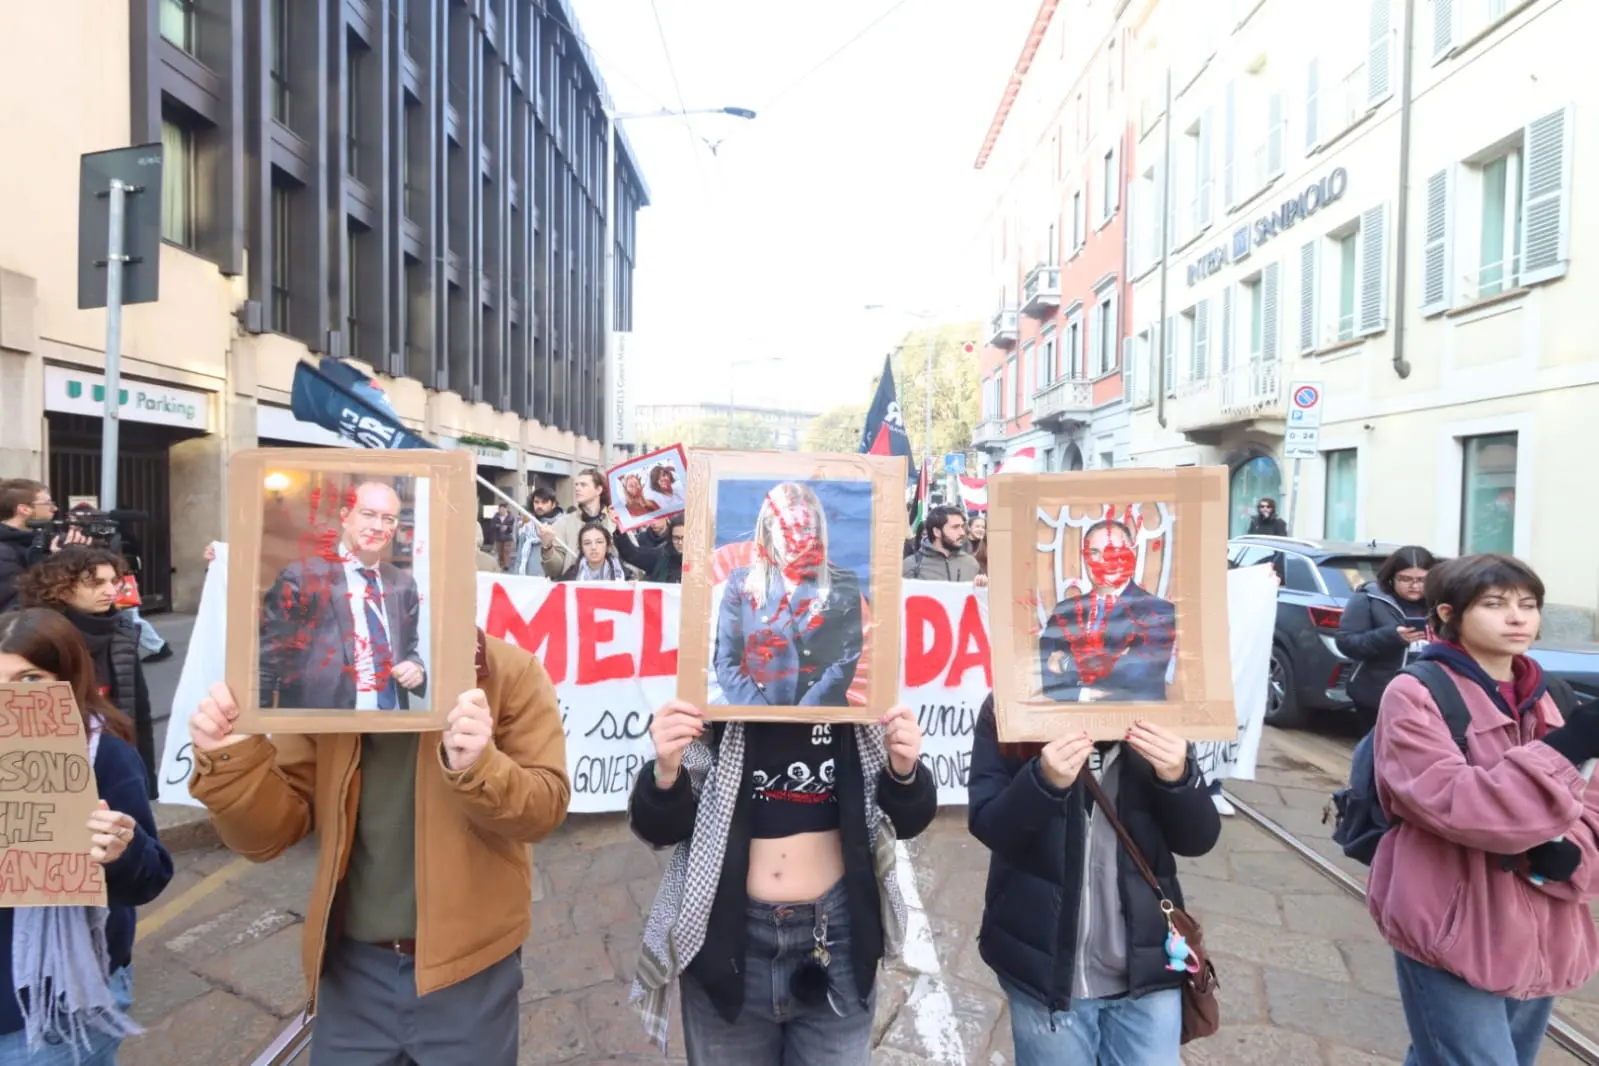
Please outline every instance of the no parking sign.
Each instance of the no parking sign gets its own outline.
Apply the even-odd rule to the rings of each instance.
[[[1320,383],[1298,382],[1291,385],[1290,405],[1284,443],[1284,453],[1287,458],[1296,459],[1316,458],[1319,453],[1319,433],[1324,395]]]

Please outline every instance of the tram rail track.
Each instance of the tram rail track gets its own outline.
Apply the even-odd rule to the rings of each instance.
[[[1365,885],[1276,821],[1224,787],[1223,794],[1242,817],[1282,844],[1308,865],[1349,895],[1364,902],[1367,894]],[[1586,1066],[1599,1066],[1599,1042],[1560,1013],[1558,1005],[1549,1025],[1548,1036],[1560,1047]]]

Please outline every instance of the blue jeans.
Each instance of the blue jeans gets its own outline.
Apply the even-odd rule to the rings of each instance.
[[[1075,999],[1067,1010],[1053,1012],[1043,1003],[1005,981],[1000,980],[1009,1000],[1016,1066],[1053,1066],[1068,1063],[1090,1066],[1181,1066],[1182,1001],[1180,989],[1161,990],[1139,998]]]
[[[89,1037],[89,1049],[78,1046],[75,1061],[73,1049],[65,1043],[47,1043],[30,1053],[23,1030],[0,1036],[0,1066],[116,1066],[116,1055],[122,1040],[97,1032],[92,1032]],[[132,966],[114,971],[109,982],[114,1001],[124,1013],[132,1007]]]
[[[1477,989],[1452,974],[1430,967],[1395,951],[1399,991],[1412,1041],[1404,1066],[1534,1066],[1554,1005],[1553,996],[1527,1000],[1510,999]]]
[[[701,986],[691,976],[680,979],[686,1053],[689,1066],[869,1066],[875,988],[864,1007],[860,1001],[852,968],[846,892],[842,880],[818,901],[800,904],[774,904],[751,900],[747,907],[748,942],[745,959],[745,997],[738,1020],[729,1024],[718,1012]],[[797,1001],[789,993],[794,974],[813,951],[820,910],[826,913],[826,944],[832,960],[827,968],[830,1004],[810,1006]]]

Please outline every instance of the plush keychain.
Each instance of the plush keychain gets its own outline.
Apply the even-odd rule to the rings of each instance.
[[[1171,928],[1165,941],[1165,950],[1169,959],[1166,969],[1177,972],[1197,973],[1199,969],[1198,960],[1188,947],[1185,936],[1184,937]]]

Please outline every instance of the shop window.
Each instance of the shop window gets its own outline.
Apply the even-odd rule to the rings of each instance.
[[[1356,449],[1343,449],[1325,452],[1323,457],[1325,466],[1324,538],[1332,540],[1354,541],[1357,535],[1356,526],[1358,483],[1358,454]]]
[[[1514,432],[1465,438],[1461,441],[1463,453],[1460,554],[1475,554],[1493,552],[1510,553],[1514,551],[1518,435]]]
[[[1229,503],[1230,511],[1230,537],[1246,534],[1257,503],[1261,498],[1281,499],[1282,478],[1279,464],[1270,456],[1258,456],[1245,461],[1233,469],[1230,479]]]

